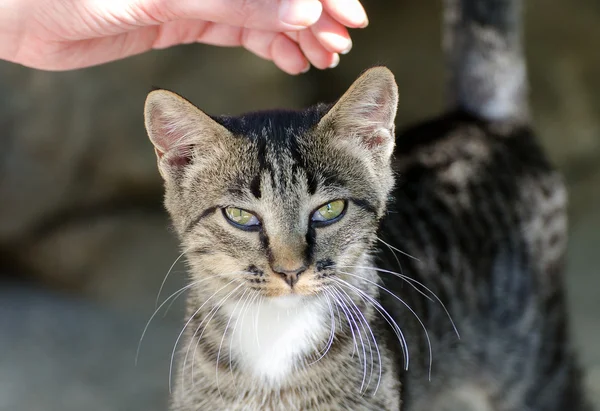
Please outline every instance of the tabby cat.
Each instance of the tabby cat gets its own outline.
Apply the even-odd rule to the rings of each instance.
[[[188,317],[183,328],[172,410],[401,410],[579,411],[585,408],[578,369],[570,351],[562,279],[566,235],[565,192],[561,178],[547,162],[529,126],[526,99],[526,75],[520,36],[520,2],[516,0],[447,0],[445,38],[451,72],[452,110],[440,117],[395,134],[394,125],[398,94],[392,72],[380,66],[366,71],[334,105],[319,105],[300,111],[273,110],[234,117],[211,117],[171,91],[155,90],[147,98],[144,117],[166,188],[165,202],[189,264]]]

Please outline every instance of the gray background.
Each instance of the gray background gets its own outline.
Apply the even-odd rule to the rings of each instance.
[[[440,2],[406,0],[365,3],[371,22],[369,29],[353,33],[355,47],[336,69],[294,77],[281,73],[270,64],[241,50],[212,48],[196,45],[155,52],[95,68],[65,73],[39,72],[0,62],[0,373],[0,411],[164,410],[168,391],[169,358],[182,322],[180,298],[166,316],[156,316],[143,342],[138,365],[134,365],[136,346],[153,309],[160,282],[179,253],[161,205],[162,189],[153,154],[143,130],[142,109],[146,92],[154,85],[177,90],[210,113],[219,114],[273,107],[297,107],[337,97],[363,69],[376,64],[387,64],[396,74],[400,90],[399,127],[440,112],[443,107],[443,63],[440,46]],[[536,126],[553,161],[564,172],[571,192],[571,236],[567,282],[573,329],[591,394],[600,404],[600,309],[598,268],[600,261],[600,67],[600,3],[592,0],[530,0],[527,4],[527,49],[532,87],[531,97]],[[184,283],[183,266],[176,266],[161,297],[165,298]]]

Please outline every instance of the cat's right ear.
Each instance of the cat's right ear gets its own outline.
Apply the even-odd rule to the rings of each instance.
[[[149,93],[146,99],[144,113],[146,131],[155,149],[160,173],[163,177],[186,166],[193,160],[194,146],[202,145],[203,141],[207,143],[215,137],[230,133],[226,129],[181,96],[169,91],[159,89]]]
[[[375,67],[364,72],[321,120],[318,127],[325,132],[332,131],[336,144],[344,144],[348,146],[356,153],[356,147],[361,147],[378,162],[382,164],[388,162],[394,148],[394,124],[398,101],[398,91],[394,76],[390,70],[384,67]]]

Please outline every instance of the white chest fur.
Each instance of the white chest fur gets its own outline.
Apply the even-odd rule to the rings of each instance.
[[[266,383],[276,386],[284,382],[294,369],[303,355],[317,349],[323,349],[323,345],[329,336],[329,312],[325,303],[314,300],[307,302],[303,301],[298,297],[290,296],[264,300],[244,305],[244,302],[228,304],[225,308],[231,316],[228,333],[230,338],[232,355],[240,363],[241,367]]]

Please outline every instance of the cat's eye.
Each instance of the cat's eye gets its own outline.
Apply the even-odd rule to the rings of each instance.
[[[255,228],[260,226],[260,222],[257,217],[253,214],[243,209],[234,207],[227,207],[223,209],[224,216],[236,226],[243,228]]]
[[[327,224],[332,223],[340,219],[343,215],[345,211],[346,207],[346,201],[342,200],[336,200],[325,204],[316,210],[311,217],[311,222],[319,224]]]

